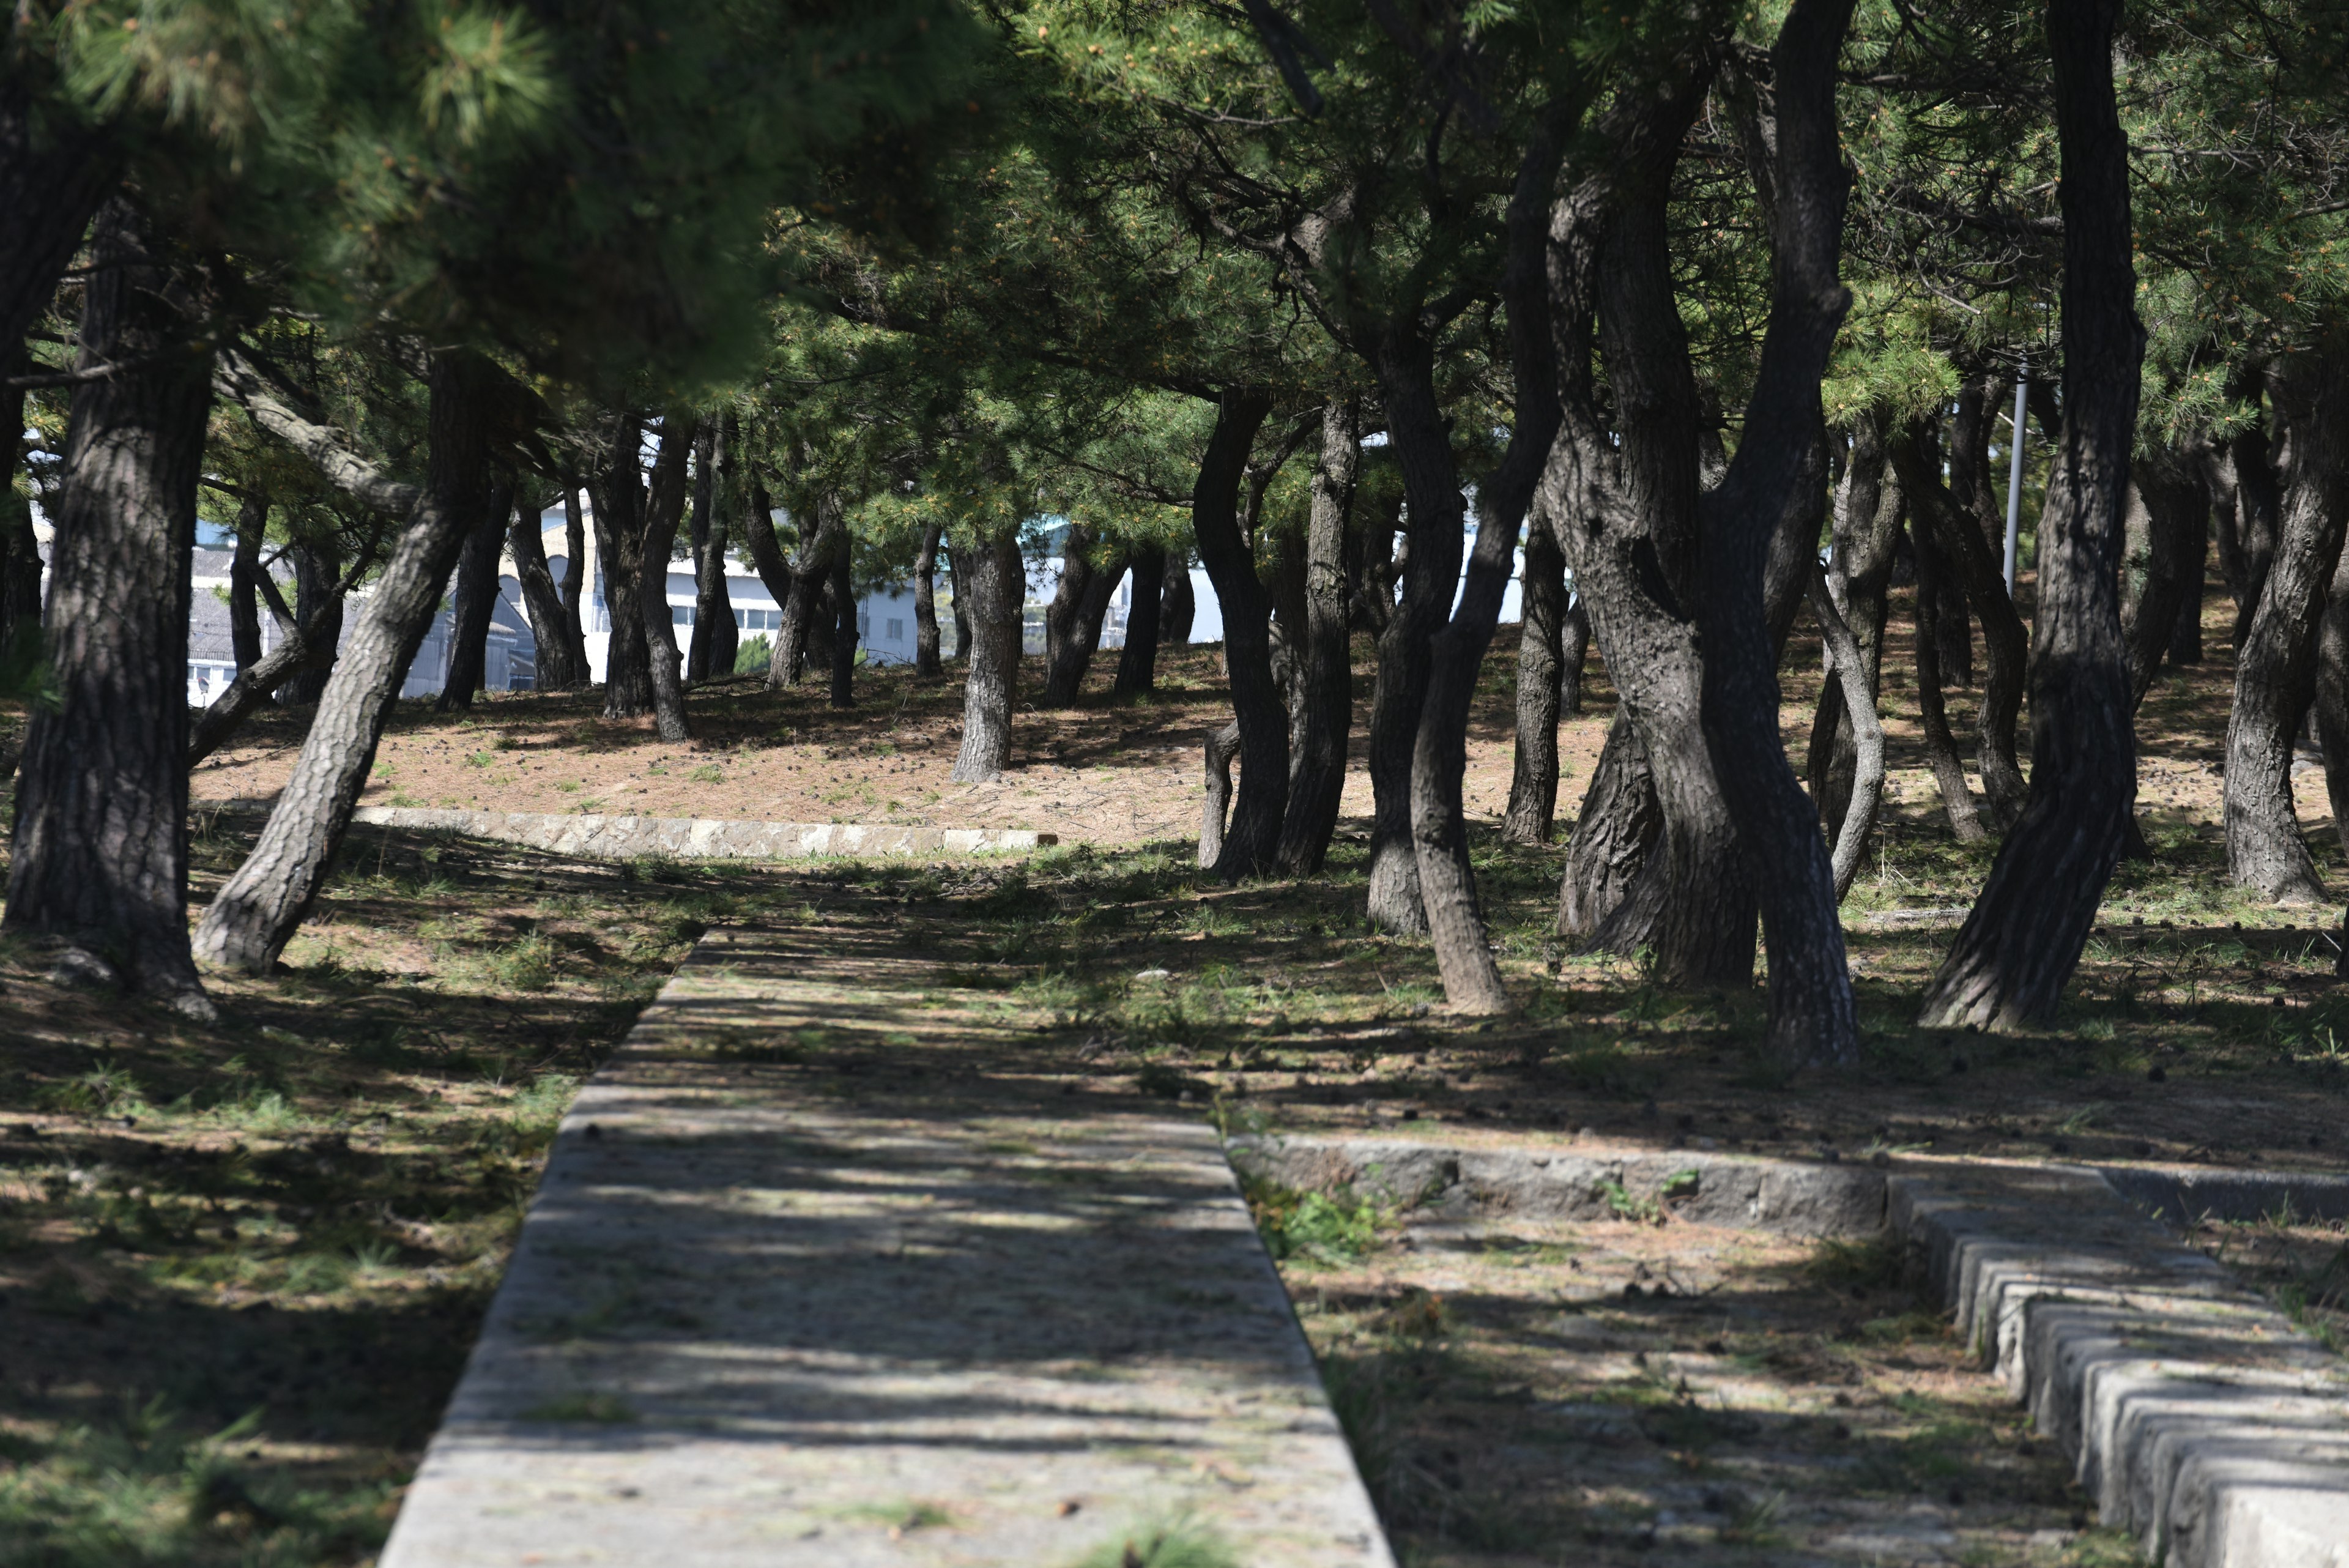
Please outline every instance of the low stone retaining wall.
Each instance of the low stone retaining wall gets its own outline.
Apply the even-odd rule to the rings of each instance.
[[[1678,1151],[1455,1147],[1379,1138],[1262,1137],[1230,1139],[1227,1153],[1241,1171],[1307,1190],[1350,1187],[1408,1206],[1439,1225],[1466,1220],[1606,1218],[1626,1203],[1664,1203],[1692,1221],[1829,1237],[1895,1230],[1916,1242],[1961,1331],[2069,1456],[2106,1522],[2138,1533],[2149,1560],[2170,1568],[2349,1568],[2349,1367],[2209,1259],[2183,1244],[2152,1216],[2254,1219],[2286,1206],[2308,1217],[2349,1212],[2349,1178],[2188,1169],[1902,1162],[1883,1168]]]
[[[525,845],[562,854],[616,859],[657,854],[679,858],[770,859],[829,856],[859,857],[978,854],[1025,851],[1057,844],[1057,836],[1034,830],[818,825],[620,815],[487,812],[409,807],[360,807],[354,815],[355,824],[449,832]]]

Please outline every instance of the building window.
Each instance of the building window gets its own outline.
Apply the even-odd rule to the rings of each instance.
[[[673,625],[683,626],[694,625],[695,607],[688,605],[671,605]]]
[[[900,618],[890,618],[886,623],[886,637],[889,641],[895,643],[902,643],[904,639],[904,621]]]

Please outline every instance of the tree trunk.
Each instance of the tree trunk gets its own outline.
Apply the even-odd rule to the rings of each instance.
[[[1154,689],[1156,659],[1161,634],[1162,598],[1168,578],[1168,552],[1163,545],[1137,545],[1131,554],[1132,592],[1125,639],[1112,688],[1112,701],[1129,701]]]
[[[2064,266],[2061,299],[2064,357],[2061,443],[2054,456],[2039,530],[2039,587],[2032,675],[2033,773],[2024,814],[2007,835],[1983,888],[1927,992],[1920,1021],[1928,1027],[2023,1028],[2049,1020],[2093,926],[2097,906],[2119,855],[2134,776],[2134,749],[2127,704],[2127,654],[2119,626],[2118,576],[2126,496],[2145,335],[2136,315],[2127,141],[2116,111],[2112,48],[2119,0],[2050,0],[2046,12],[2058,134]]]
[[[1954,835],[1962,843],[1984,842],[1989,836],[1968,784],[1945,711],[1939,630],[1940,553],[1920,544],[1914,551],[1917,567],[1915,645],[1920,725],[1924,748]],[[1924,529],[1920,521],[1911,528],[1912,537]]]
[[[1663,835],[1664,822],[1652,775],[1635,725],[1619,705],[1584,796],[1568,848],[1568,866],[1561,881],[1557,929],[1560,936],[1590,944],[1629,898]]]
[[[668,575],[688,498],[688,464],[699,422],[693,414],[672,410],[666,415],[647,493],[643,538],[638,555],[640,599],[657,727],[662,741],[675,743],[689,740],[692,734],[685,702],[682,652],[677,639],[675,615],[668,600]]]
[[[1986,671],[1978,722],[1978,757],[1989,816],[2003,830],[2019,817],[2029,791],[2016,756],[2015,730],[2029,659],[2027,634],[2018,611],[2005,591],[2002,558],[1992,551],[1977,516],[1945,488],[1913,423],[1891,443],[1891,453],[1913,524],[1932,535],[1930,549],[1920,538],[1920,598],[1927,572],[1952,571],[1962,579],[1963,597],[1981,622],[1984,637]],[[1937,612],[1949,601],[1938,598]]]
[[[1400,570],[1396,556],[1396,539],[1402,522],[1402,498],[1399,490],[1388,493],[1371,493],[1376,504],[1366,504],[1354,543],[1350,618],[1375,639],[1382,638],[1395,606]]]
[[[76,368],[131,367],[74,387],[66,445],[47,622],[55,703],[34,704],[22,756],[4,924],[10,934],[57,937],[104,954],[133,990],[161,998],[190,1016],[212,1017],[191,957],[185,914],[188,840],[186,659],[197,493],[210,403],[211,351],[188,341],[198,330],[140,216],[117,198],[98,217]]]
[[[239,673],[257,663],[263,656],[258,580],[264,569],[261,558],[270,503],[265,492],[249,487],[240,498],[235,545],[232,561],[229,603],[233,652]]]
[[[294,616],[279,615],[281,635],[292,637],[297,625],[311,624],[316,628],[306,641],[310,653],[281,691],[279,700],[292,707],[314,706],[322,697],[339,648],[343,620],[342,565],[329,544],[296,541],[286,553],[294,567],[295,597]],[[278,609],[274,584],[263,584],[263,591]]]
[[[2209,528],[2209,500],[2200,440],[2197,439],[2177,448],[2147,452],[2135,466],[2135,488],[2143,514],[2147,549],[2145,583],[2123,620],[2130,653],[2132,712],[2141,706],[2165,654],[2169,651],[2185,608],[2191,604],[2199,631],[2200,574]]]
[[[1880,699],[1884,640],[1889,617],[1890,579],[1901,530],[1904,498],[1886,452],[1880,414],[1870,411],[1855,420],[1834,509],[1832,559],[1828,571],[1830,592],[1858,649],[1859,669],[1873,707]],[[1830,832],[1847,820],[1857,763],[1857,732],[1846,703],[1844,680],[1825,682],[1811,735],[1806,770],[1810,792]]]
[[[471,524],[489,504],[492,483],[486,402],[502,371],[471,350],[436,352],[430,372],[429,451],[425,492],[367,601],[349,645],[338,660],[290,778],[250,856],[216,895],[196,930],[195,953],[206,964],[266,972],[297,929],[323,884],[372,765],[382,727],[406,670],[439,608],[452,565]]]
[[[1559,703],[1562,715],[1578,717],[1584,711],[1584,687],[1591,632],[1588,612],[1578,593],[1569,590],[1561,632]]]
[[[943,675],[940,655],[940,629],[936,613],[936,576],[942,531],[938,523],[926,524],[917,550],[915,576],[915,612],[916,629],[916,674],[918,679],[934,679]]]
[[[857,621],[857,604],[853,587],[853,540],[843,526],[830,567],[831,601],[833,617],[833,633],[831,649],[829,705],[838,710],[854,706],[853,682],[854,658],[860,638]]]
[[[968,662],[972,649],[971,628],[968,612],[962,590],[962,557],[955,553],[949,539],[945,547],[952,595],[950,608],[953,621],[957,628],[956,658]]]
[[[564,494],[565,516],[565,576],[562,585],[562,636],[571,673],[564,690],[582,689],[590,683],[593,672],[585,642],[585,607],[589,597],[585,519],[579,486],[566,478]]]
[[[1840,284],[1837,265],[1850,178],[1838,151],[1835,69],[1854,0],[1795,0],[1772,51],[1775,142],[1769,157],[1756,157],[1770,139],[1752,121],[1749,156],[1771,175],[1772,307],[1739,448],[1721,485],[1706,499],[1698,624],[1704,646],[1702,719],[1713,766],[1758,890],[1765,934],[1771,1049],[1787,1064],[1848,1066],[1858,1062],[1858,1033],[1830,852],[1781,742],[1777,649],[1764,594],[1774,545],[1788,534],[1788,516],[1807,517],[1814,547],[1825,483],[1819,384],[1851,296]]]
[[[523,501],[512,509],[507,545],[516,565],[518,579],[535,641],[533,688],[539,691],[566,691],[583,683],[584,671],[573,663],[564,601],[554,579],[544,549],[538,510]]]
[[[1271,870],[1288,788],[1288,719],[1271,665],[1270,598],[1258,577],[1240,523],[1237,500],[1256,434],[1271,408],[1269,397],[1251,390],[1228,388],[1219,397],[1216,421],[1195,483],[1192,513],[1198,549],[1221,606],[1231,696],[1245,759],[1235,809],[1215,870],[1227,882]]]
[[[1061,577],[1045,614],[1047,679],[1042,707],[1058,710],[1074,707],[1097,649],[1102,623],[1115,588],[1125,574],[1125,555],[1114,550],[1101,563],[1090,558],[1097,541],[1081,525],[1072,525],[1064,548]]]
[[[747,494],[747,504],[740,514],[740,531],[754,570],[778,607],[787,606],[792,597],[793,572],[785,557],[773,524],[771,499],[761,480],[752,473],[740,490],[730,489],[729,494]],[[774,645],[781,640],[780,626],[770,639],[770,682],[771,686]],[[737,448],[730,439],[725,450],[730,455]]]
[[[1160,643],[1180,653],[1189,646],[1195,615],[1195,598],[1190,575],[1191,562],[1189,550],[1170,551],[1166,563],[1164,585],[1160,611]]]
[[[2349,548],[2339,556],[2329,588],[2320,633],[2313,711],[2323,754],[2327,793],[2336,835],[2349,858]]]
[[[845,535],[844,513],[838,495],[826,492],[816,498],[812,528],[802,522],[800,548],[791,563],[779,628],[771,649],[768,686],[772,691],[797,685],[818,616],[819,603],[833,556]]]
[[[2224,815],[2230,878],[2280,904],[2323,902],[2325,890],[2297,820],[2291,777],[2295,732],[2316,695],[2319,631],[2349,521],[2349,348],[2330,344],[2287,357],[2275,371],[2271,398],[2285,432],[2281,529],[2237,661],[2234,700],[2228,728]]]
[[[1858,641],[1835,605],[1824,570],[1816,576],[1809,597],[1827,649],[1830,677],[1845,693],[1845,710],[1853,725],[1855,761],[1853,781],[1847,791],[1846,814],[1837,826],[1832,852],[1834,896],[1839,905],[1854,881],[1880,805],[1885,773],[1884,733],[1876,706],[1877,695],[1868,678],[1865,660]]]
[[[1516,671],[1515,752],[1511,791],[1500,830],[1504,842],[1523,845],[1547,844],[1552,840],[1559,773],[1557,735],[1564,663],[1563,639],[1568,615],[1565,563],[1545,514],[1537,507],[1526,531],[1522,580],[1522,618]]]
[[[1005,530],[955,550],[957,607],[969,616],[970,639],[967,645],[965,719],[962,743],[951,777],[957,783],[986,782],[999,777],[1010,762],[1012,713],[1020,659],[1026,572],[1016,531]]]
[[[739,629],[731,603],[726,570],[730,544],[730,519],[735,508],[730,485],[732,464],[725,448],[725,426],[705,421],[696,441],[692,539],[697,605],[688,660],[688,680],[701,681],[731,676],[739,651]]]
[[[2265,424],[2256,422],[2237,434],[2230,443],[2230,471],[2233,482],[2235,557],[2238,564],[2234,578],[2238,608],[2232,641],[2239,649],[2245,645],[2265,587],[2266,578],[2281,540],[2282,501],[2271,441]],[[2261,392],[2257,381],[2231,389],[2256,402]]]
[[[59,280],[115,181],[115,158],[105,131],[82,122],[68,108],[40,65],[26,57],[12,57],[0,67],[0,213],[8,216],[0,225],[0,351],[12,356],[32,326],[51,305]],[[10,29],[9,54],[34,55],[13,36],[30,23],[15,23]],[[10,426],[10,436],[21,436],[24,425]]]
[[[475,694],[485,688],[486,644],[499,588],[500,547],[512,507],[514,490],[511,478],[501,475],[489,493],[486,504],[460,547],[452,610],[451,639],[447,677],[434,709],[440,712],[471,709]]]
[[[1232,764],[1241,754],[1240,730],[1236,721],[1206,732],[1203,742],[1205,780],[1202,822],[1196,861],[1201,869],[1212,869],[1222,857],[1233,791]]]
[[[2210,550],[2211,499],[2208,483],[2209,465],[2206,462],[2199,477],[2204,500],[2200,526],[2190,541],[2183,569],[2184,586],[2168,650],[2168,659],[2175,666],[2196,665],[2203,661],[2202,615]]]
[[[605,434],[605,445],[591,482],[597,563],[609,631],[606,654],[605,718],[615,721],[631,720],[651,711],[655,702],[643,606],[645,497],[640,475],[641,422],[632,415],[610,421]]]
[[[25,393],[21,390],[0,391],[0,418],[9,421],[0,431],[0,449],[8,454],[8,465],[0,481],[0,679],[11,689],[21,692],[33,679],[41,658],[42,563],[28,498],[19,493],[13,480],[22,467]]]
[[[1320,871],[1340,815],[1352,715],[1352,689],[1345,550],[1360,457],[1359,410],[1351,401],[1331,401],[1323,410],[1321,450],[1314,470],[1306,541],[1301,636],[1294,640],[1297,661],[1295,734],[1299,742],[1292,761],[1288,796],[1276,850],[1276,866],[1285,875],[1308,876]]]

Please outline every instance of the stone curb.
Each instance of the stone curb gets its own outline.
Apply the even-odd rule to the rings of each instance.
[[[1959,1327],[2048,1436],[2062,1442],[2106,1523],[2134,1530],[2151,1561],[2173,1568],[2349,1568],[2349,1368],[2211,1261],[2182,1244],[2146,1210],[2255,1219],[2283,1205],[2311,1216],[2349,1208],[2349,1178],[2079,1166],[1938,1166],[1929,1174],[1680,1151],[1600,1153],[1459,1148],[1381,1139],[1255,1136],[1229,1140],[1230,1158],[1244,1173],[1312,1190],[1347,1185],[1413,1206],[1439,1222],[1506,1215],[1564,1220],[1607,1218],[1617,1208],[1608,1182],[1633,1199],[1661,1200],[1665,1182],[1682,1172],[1670,1211],[1697,1222],[1834,1237],[1890,1230],[1916,1242]]]
[[[501,813],[413,807],[360,807],[354,813],[354,824],[445,832],[516,843],[566,855],[614,859],[655,854],[678,858],[771,859],[839,856],[959,855],[1025,851],[1058,844],[1057,835],[1031,830],[876,826],[537,813]]]

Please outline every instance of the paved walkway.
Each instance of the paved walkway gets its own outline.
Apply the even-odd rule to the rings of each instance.
[[[568,854],[616,859],[643,855],[664,855],[680,858],[797,858],[822,856],[895,856],[1026,851],[1059,843],[1055,835],[1022,829],[977,828],[955,829],[883,826],[813,825],[761,821],[365,806],[354,812],[355,825],[454,832]]]
[[[703,941],[567,1118],[481,1342],[392,1533],[383,1568],[528,1564],[952,1564],[1114,1568],[1153,1524],[1185,1517],[1220,1537],[1245,1568],[1392,1568],[1392,1561],[1284,1294],[1208,1127],[1162,1118],[1133,1099],[1067,1096],[1022,1035],[991,1022],[990,997],[879,934],[827,933],[827,951],[780,934],[717,932]]]

